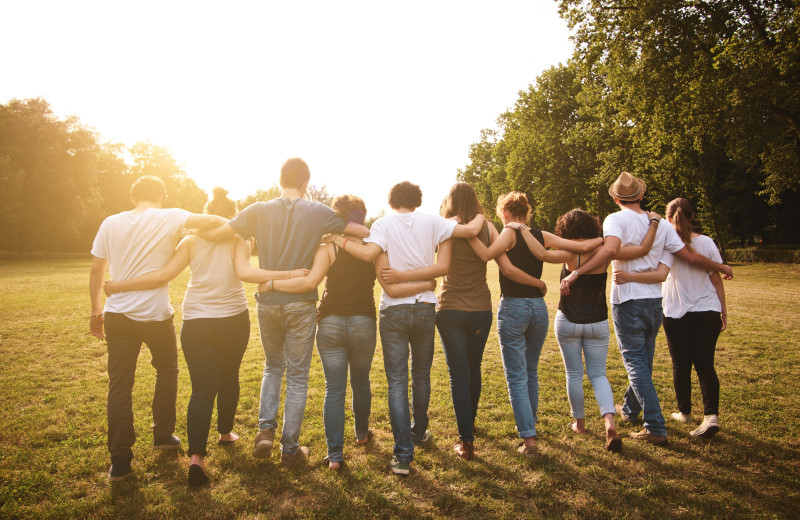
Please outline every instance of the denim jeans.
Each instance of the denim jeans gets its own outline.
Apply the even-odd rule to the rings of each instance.
[[[349,366],[352,393],[352,407],[355,425],[355,436],[360,439],[366,439],[371,405],[371,392],[369,375],[376,345],[376,322],[374,318],[363,316],[348,316],[330,315],[322,318],[318,323],[317,338],[317,347],[322,364],[325,377],[325,392],[323,414],[325,433],[329,460],[335,462],[343,462],[343,455],[346,387]]]
[[[412,304],[402,304],[389,307],[380,311],[379,327],[388,386],[388,401],[391,425],[394,438],[394,454],[400,462],[409,463],[413,460],[414,447],[413,439],[420,439],[424,436],[429,422],[427,412],[430,399],[430,371],[432,365],[436,314],[434,305],[420,302]],[[413,422],[409,410],[408,385],[409,371],[408,366],[409,352],[411,356],[411,375]]]
[[[215,399],[217,406],[217,431],[222,434],[230,433],[233,429],[234,419],[239,398],[239,368],[249,340],[250,332],[249,310],[246,310],[234,316],[219,318],[203,318],[184,320],[181,330],[181,345],[191,379],[192,391],[188,406],[187,417],[188,455],[207,455],[207,443]]]
[[[440,310],[437,314],[436,323],[441,339],[449,371],[451,392],[460,439],[466,442],[474,442],[473,423],[476,416],[481,392],[481,364],[485,346],[492,323],[492,311],[480,311]]]
[[[283,428],[280,441],[282,453],[295,454],[299,447],[298,442],[307,399],[308,379],[316,326],[316,308],[315,301],[305,301],[272,306],[258,305],[259,326],[265,355],[265,366],[261,386],[259,420],[259,429],[277,429],[276,417],[280,402],[281,390],[284,371],[286,375],[286,391]]]
[[[549,324],[547,308],[543,298],[524,298],[502,297],[497,311],[497,325],[503,364],[511,404],[520,438],[536,436],[535,424],[537,421],[538,399],[538,362]]]
[[[606,367],[610,333],[608,320],[585,324],[572,323],[562,312],[557,311],[555,323],[555,332],[565,367],[567,393],[573,419],[585,419],[583,380],[585,357],[585,371],[592,385],[601,416],[615,413],[613,393],[606,375]]]
[[[109,390],[107,399],[108,447],[112,462],[130,461],[133,457],[132,447],[136,439],[133,416],[132,397],[137,361],[143,342],[149,348],[152,357],[151,364],[157,370],[152,405],[154,439],[162,439],[173,434],[176,421],[176,406],[178,371],[177,344],[172,316],[168,320],[144,322],[133,320],[120,313],[105,312],[104,324],[108,351]]]
[[[660,298],[628,300],[622,304],[612,304],[612,314],[617,341],[629,379],[629,385],[624,395],[623,411],[632,421],[642,412],[645,429],[656,435],[666,435],[666,429],[657,393],[652,380],[652,371],[656,339],[663,315]]]

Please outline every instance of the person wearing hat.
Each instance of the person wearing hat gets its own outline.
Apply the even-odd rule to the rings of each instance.
[[[632,423],[642,414],[644,426],[642,431],[629,433],[632,438],[660,445],[667,444],[666,428],[659,401],[652,379],[652,368],[656,337],[663,318],[660,283],[655,277],[650,283],[636,282],[621,284],[611,283],[612,316],[617,340],[629,378],[629,385],[625,393],[623,404],[615,407],[622,417]],[[659,263],[671,264],[672,255],[699,268],[721,273],[727,280],[733,276],[729,266],[715,262],[687,247],[670,225],[660,225],[660,219],[650,218],[640,205],[646,190],[646,183],[628,172],[622,172],[609,189],[609,194],[621,209],[605,218],[603,225],[604,243],[596,254],[561,281],[561,293],[567,295],[571,286],[580,276],[613,259],[622,246],[640,243],[650,226],[656,226],[657,230],[653,245],[647,255],[633,260],[614,260],[613,270],[633,273],[656,272]]]

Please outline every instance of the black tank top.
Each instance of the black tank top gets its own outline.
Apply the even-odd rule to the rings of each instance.
[[[592,274],[583,274],[570,286],[570,294],[566,296],[561,295],[558,308],[570,322],[580,324],[594,323],[608,320],[608,311],[606,298],[607,272]],[[559,278],[562,280],[571,274],[564,264]],[[580,255],[578,255],[578,266],[580,266]]]
[[[522,237],[520,231],[516,229],[516,245],[506,253],[509,259],[514,266],[528,274],[536,278],[541,278],[542,270],[542,262],[533,255]],[[543,297],[541,290],[537,287],[521,284],[513,281],[506,277],[500,272],[499,278],[502,297],[537,298]],[[530,232],[538,241],[544,245],[543,235],[541,231],[531,227]]]
[[[318,308],[317,320],[329,315],[352,316],[366,316],[376,320],[373,286],[376,278],[374,266],[371,262],[364,262],[336,248],[336,259],[327,274],[323,295]]]

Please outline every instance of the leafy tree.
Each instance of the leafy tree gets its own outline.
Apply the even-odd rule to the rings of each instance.
[[[208,197],[205,191],[199,188],[194,180],[187,176],[186,172],[174,159],[166,147],[154,145],[149,142],[140,142],[131,147],[129,151],[133,159],[133,164],[129,170],[135,179],[145,175],[154,175],[160,177],[166,184],[168,196],[165,207],[179,207],[194,212],[202,212]]]
[[[258,189],[254,194],[249,195],[243,199],[237,201],[237,206],[241,212],[241,210],[256,202],[265,202],[279,197],[281,193],[281,189],[278,185],[274,185],[265,190]]]

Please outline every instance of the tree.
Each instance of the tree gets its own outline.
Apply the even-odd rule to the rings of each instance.
[[[146,175],[152,175],[160,177],[165,183],[167,190],[167,199],[165,207],[179,207],[197,213],[202,212],[208,197],[205,191],[199,188],[194,180],[188,177],[182,166],[177,163],[167,148],[154,145],[149,142],[138,142],[128,150],[133,159],[130,171],[134,179]]]

